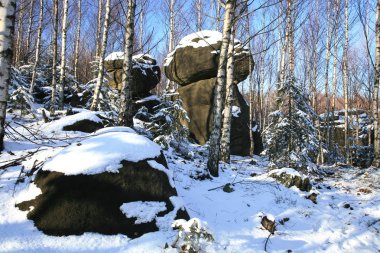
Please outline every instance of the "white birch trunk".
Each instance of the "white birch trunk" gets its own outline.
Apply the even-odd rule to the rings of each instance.
[[[95,47],[96,53],[96,58],[98,58],[100,54],[101,40],[100,42],[101,35],[102,21],[101,23],[103,8],[103,0],[98,0],[98,11],[97,24],[96,41],[96,49]]]
[[[14,25],[16,6],[16,0],[0,0],[0,151],[4,149],[4,145],[3,141],[5,133],[5,128],[6,110],[8,98],[8,89],[11,81],[10,78],[11,67],[13,55],[13,41]]]
[[[99,96],[101,88],[103,83],[104,71],[104,61],[107,44],[108,38],[109,21],[110,17],[110,0],[106,0],[106,9],[104,25],[102,41],[102,44],[99,57],[98,75],[97,82],[94,93],[93,101],[91,105],[90,110],[94,111],[97,110],[97,106],[99,102]]]
[[[133,64],[132,59],[133,50],[134,32],[134,20],[136,5],[136,0],[128,0],[128,9],[127,18],[125,43],[124,52],[123,72],[122,79],[122,88],[120,100],[120,108],[118,120],[119,125],[133,127],[133,106],[132,93],[134,88],[134,84],[132,74],[132,68]]]
[[[37,67],[39,63],[40,58],[41,38],[42,32],[43,18],[44,12],[43,8],[44,4],[44,0],[40,0],[39,22],[38,29],[37,40],[36,44],[35,61],[33,66],[32,77],[32,78],[29,91],[32,94],[34,90],[35,81],[37,73]]]
[[[53,45],[53,51],[52,72],[52,82],[51,86],[52,88],[51,99],[50,110],[50,114],[53,115],[55,114],[56,95],[57,77],[56,79],[57,69],[57,63],[58,47],[57,43],[58,37],[58,0],[54,0],[53,15],[54,16],[53,21],[53,25],[54,29],[52,47]]]
[[[60,77],[59,84],[60,84],[59,101],[59,105],[60,109],[63,109],[64,105],[64,91],[65,85],[66,65],[66,51],[67,31],[67,25],[68,5],[68,0],[64,0],[63,5],[64,3],[63,10],[62,31],[61,53]]]
[[[78,0],[78,20],[76,36],[75,48],[74,59],[74,76],[77,81],[79,81],[78,78],[78,68],[79,50],[80,43],[81,29],[81,19],[82,15],[81,10],[82,12],[82,5],[81,7],[82,1],[83,0]]]
[[[29,13],[29,17],[27,33],[26,48],[26,58],[25,63],[27,63],[29,59],[30,51],[29,53],[30,47],[31,33],[33,22],[34,6],[35,0],[31,0],[31,5]],[[42,8],[44,7],[39,7]]]
[[[232,26],[231,31],[231,35],[228,50],[226,85],[226,89],[225,104],[223,112],[223,121],[222,128],[221,141],[220,152],[221,160],[226,163],[230,163],[230,138],[232,115],[232,110],[234,90],[234,48],[234,30]]]
[[[20,57],[22,45],[23,28],[23,22],[25,6],[25,0],[20,0],[19,10],[17,26],[17,37],[15,53],[15,62],[14,64],[17,68],[20,64]]]
[[[208,170],[212,176],[217,177],[218,175],[220,148],[220,143],[222,123],[222,110],[224,106],[224,98],[226,82],[226,75],[227,53],[230,38],[232,22],[233,15],[235,11],[236,4],[236,0],[227,0],[225,10],[224,22],[223,26],[222,45],[221,45],[216,84],[214,89],[213,108],[213,118],[212,131],[210,137],[209,152],[207,166]]]
[[[167,51],[172,52],[174,49],[174,45],[175,27],[175,9],[174,11],[175,5],[175,0],[168,0],[170,1],[169,4],[169,50]],[[173,87],[173,83],[172,81],[168,79],[166,85],[165,89],[165,93],[168,93]]]
[[[373,96],[373,106],[374,130],[374,159],[372,165],[376,167],[380,167],[380,147],[379,124],[379,92],[380,70],[380,0],[377,0],[376,15],[376,63],[375,78]]]
[[[345,35],[344,56],[343,62],[344,86],[344,99],[345,119],[344,123],[345,141],[345,147],[346,163],[348,164],[350,160],[349,157],[350,157],[349,152],[349,147],[348,130],[349,132],[348,123],[348,72],[348,61],[347,57],[348,51],[348,0],[346,0],[345,3]]]

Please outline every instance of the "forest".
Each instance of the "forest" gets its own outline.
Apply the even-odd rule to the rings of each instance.
[[[380,159],[379,104],[380,60],[380,0],[76,0],[0,0],[0,252],[166,252],[380,252]]]

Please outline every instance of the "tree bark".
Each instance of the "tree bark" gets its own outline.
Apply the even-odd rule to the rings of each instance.
[[[25,63],[27,63],[29,59],[30,51],[29,53],[30,47],[31,32],[32,28],[33,22],[34,6],[35,0],[31,0],[31,5],[29,13],[29,17],[27,33],[26,48],[26,52]],[[44,7],[39,7],[42,8]]]
[[[221,141],[221,145],[220,150],[221,154],[221,160],[226,163],[230,163],[230,137],[232,114],[232,110],[234,90],[234,60],[234,30],[232,26],[231,31],[231,35],[228,50],[227,68],[226,85],[226,89],[225,106],[223,112],[223,119]]]
[[[15,60],[14,64],[16,67],[20,66],[20,57],[22,49],[22,45],[23,27],[23,22],[25,6],[25,0],[20,0],[19,11],[18,15],[17,30],[16,51],[15,54]]]
[[[220,53],[217,75],[217,79],[216,84],[214,89],[213,108],[213,120],[212,129],[210,137],[209,152],[207,166],[208,170],[212,176],[217,177],[219,174],[219,166],[220,144],[221,133],[222,123],[222,110],[224,106],[224,98],[226,82],[226,75],[227,53],[231,32],[232,20],[233,14],[235,11],[236,4],[236,0],[227,0],[225,7],[225,14],[223,28],[222,43]]]
[[[133,127],[133,108],[132,93],[134,88],[134,84],[132,74],[132,64],[133,66],[132,57],[133,52],[134,30],[134,20],[136,5],[136,0],[128,0],[128,7],[125,42],[124,55],[122,82],[121,101],[119,115],[118,119],[119,125]]]
[[[373,122],[374,130],[374,159],[372,165],[376,167],[380,167],[380,156],[379,121],[379,92],[380,70],[380,0],[377,0],[376,15],[376,62],[375,77],[373,95],[373,118],[374,124]]]
[[[40,57],[41,40],[42,30],[43,21],[44,9],[43,11],[44,0],[40,0],[39,22],[36,46],[35,59],[34,66],[33,64],[32,78],[29,91],[32,94],[34,90],[35,81],[37,72],[37,67],[39,63]]]
[[[97,24],[96,41],[96,49],[95,47],[96,53],[96,58],[98,58],[100,54],[101,41],[100,40],[101,36],[102,22],[101,23],[102,19],[103,5],[103,0],[98,0],[98,9]]]
[[[8,97],[8,89],[11,81],[10,77],[11,67],[13,55],[13,43],[14,25],[16,6],[16,0],[1,0],[0,3],[0,63],[0,152],[4,147],[5,123],[6,116],[6,112]]]
[[[81,4],[82,4],[82,0],[78,0],[78,17],[77,22],[78,22],[77,26],[76,39],[75,45],[74,62],[74,75],[75,79],[79,82],[78,78],[78,68],[79,50],[80,43],[81,29],[81,22],[82,12],[81,14],[82,9]]]
[[[97,106],[99,101],[99,96],[101,88],[103,83],[104,71],[104,61],[107,44],[108,38],[109,21],[110,17],[110,0],[106,0],[106,9],[104,25],[102,40],[102,44],[99,57],[98,75],[97,82],[94,93],[93,101],[91,105],[90,110],[94,111],[97,110]]]
[[[344,125],[345,149],[346,163],[348,164],[350,160],[349,157],[350,157],[349,152],[349,147],[348,130],[349,132],[348,123],[348,72],[348,61],[347,57],[348,51],[348,0],[346,0],[345,3],[345,35],[344,56],[343,62],[344,88],[344,102],[345,116]]]
[[[52,85],[51,83],[52,88],[51,99],[50,110],[51,116],[55,114],[56,105],[55,107],[56,101],[56,92],[57,80],[56,76],[57,72],[57,65],[58,47],[57,43],[58,39],[58,0],[54,0],[53,6],[54,23],[53,25],[54,29],[53,40],[52,44],[53,48],[53,52],[52,71]]]
[[[174,50],[174,45],[175,27],[175,13],[174,11],[176,0],[168,0],[170,1],[169,4],[169,47],[168,51],[171,52]],[[167,94],[171,89],[175,88],[171,86],[173,86],[173,82],[172,81],[168,79],[166,84],[165,91]]]
[[[67,25],[68,5],[68,0],[64,0],[63,5],[64,3],[63,10],[62,31],[61,53],[60,77],[59,84],[60,84],[59,101],[59,105],[60,109],[64,109],[64,91],[65,85],[66,65],[66,51],[67,31]]]

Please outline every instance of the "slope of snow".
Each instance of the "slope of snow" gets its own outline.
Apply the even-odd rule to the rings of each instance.
[[[137,134],[125,132],[109,132],[88,139],[78,143],[75,143],[59,152],[59,153],[47,161],[42,168],[43,170],[60,172],[67,175],[88,174],[98,174],[106,171],[116,173],[121,166],[120,161],[125,160],[135,162],[160,156],[160,147],[155,143],[144,137]]]

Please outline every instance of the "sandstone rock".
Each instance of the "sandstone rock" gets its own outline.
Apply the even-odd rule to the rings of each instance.
[[[159,66],[157,65],[157,61],[151,56],[147,54],[141,54],[133,56],[133,65],[132,74],[135,85],[133,91],[134,95],[132,96],[135,98],[140,98],[149,95],[149,91],[155,88],[158,83],[160,82],[161,74]],[[123,59],[123,52],[115,52],[106,57],[105,62],[105,68],[108,73],[109,84],[112,88],[117,89],[120,91],[122,87]]]
[[[213,91],[215,86],[216,78],[210,78],[212,79],[202,80],[180,88],[178,89],[179,97],[182,100],[184,109],[186,110],[190,119],[190,122],[182,122],[187,125],[190,131],[190,136],[200,144],[203,145],[208,141],[212,127],[212,115]],[[232,119],[231,134],[231,154],[240,155],[249,155],[250,144],[249,129],[249,108],[247,104],[236,86],[234,86],[234,106],[236,110],[241,112],[236,112]],[[258,154],[262,151],[262,140],[259,132],[254,132],[255,142],[255,153]]]
[[[167,78],[181,85],[187,85],[202,80],[212,78],[217,76],[217,69],[219,61],[219,51],[221,46],[222,34],[216,31],[201,31],[189,35],[183,38],[173,52],[170,53],[165,60],[164,65],[165,74]],[[240,41],[235,40],[235,78],[237,83],[246,79],[249,74],[250,69],[253,70],[253,61],[248,49],[243,46]],[[252,68],[249,67],[250,58],[251,57]]]
[[[302,191],[310,191],[312,187],[310,181],[308,177],[303,176],[292,168],[283,168],[281,169],[276,169],[270,172],[269,176],[275,179],[286,187],[289,188],[293,186],[295,186],[301,190]]]
[[[124,234],[131,238],[136,238],[145,233],[159,230],[159,226],[156,222],[156,217],[162,217],[170,213],[172,218],[189,218],[187,212],[178,206],[177,194],[164,157],[158,146],[147,139],[132,132],[110,132],[104,131],[105,133],[82,142],[81,146],[70,146],[62,151],[45,164],[37,174],[34,181],[35,185],[43,192],[34,199],[17,204],[20,209],[28,212],[27,218],[34,221],[35,226],[46,234],[59,236],[78,235],[88,232],[95,232],[105,234]],[[84,161],[77,161],[80,165],[73,163],[68,163],[67,173],[64,165],[60,164],[58,159],[65,160],[84,150],[98,154],[92,158],[108,159],[109,165],[105,168],[88,168],[93,162],[86,159],[87,153],[80,153]],[[110,147],[104,146],[111,140],[115,141],[113,145],[123,144],[119,148],[128,154],[120,162],[116,169],[112,162],[115,158],[106,158],[111,153],[107,151]],[[149,210],[150,215],[142,216],[129,206],[137,206],[148,208],[159,206],[158,210]],[[136,154],[135,149],[148,154]],[[137,138],[134,146],[132,138]],[[121,138],[120,143],[114,140]],[[123,154],[118,148],[119,154]],[[154,216],[150,214],[154,211]]]

